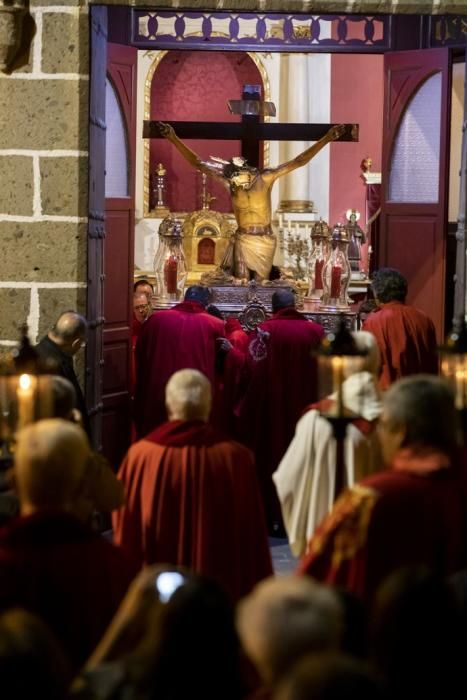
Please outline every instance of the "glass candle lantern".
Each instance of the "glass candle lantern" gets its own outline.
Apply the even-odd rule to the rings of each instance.
[[[462,317],[455,321],[453,329],[447,337],[444,345],[439,348],[439,352],[441,359],[441,374],[450,385],[454,393],[456,407],[461,413],[464,420],[467,416],[467,329],[465,321]]]
[[[326,222],[321,219],[312,226],[311,235],[311,250],[308,267],[309,277],[309,285],[306,299],[317,303],[321,300],[323,292],[323,276],[324,266],[329,255],[330,248],[329,244],[330,238],[330,229]]]
[[[334,482],[334,499],[336,499],[347,482],[346,473],[344,447],[347,427],[359,414],[349,408],[346,402],[348,387],[348,382],[353,381],[353,388],[355,392],[355,382],[361,381],[361,374],[366,360],[367,352],[359,349],[342,316],[336,331],[329,333],[323,340],[320,347],[316,352],[318,364],[318,389],[321,400],[316,404],[321,414],[331,425],[336,442],[336,452]]]
[[[54,392],[54,377],[50,375],[38,375],[24,373],[20,374],[0,374],[0,446],[13,442],[15,433],[30,424],[45,418],[53,418],[56,414]]]
[[[156,287],[155,295],[159,304],[170,304],[182,299],[187,275],[187,266],[182,244],[182,222],[170,216],[164,219],[159,228],[159,246],[155,256],[154,263]]]
[[[323,270],[323,293],[320,307],[330,310],[346,310],[350,308],[347,299],[347,292],[350,281],[351,270],[348,258],[348,247],[349,241],[346,229],[342,224],[338,224],[333,228],[330,240],[330,252]]]

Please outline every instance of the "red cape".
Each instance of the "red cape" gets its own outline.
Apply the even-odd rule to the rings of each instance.
[[[396,458],[390,468],[363,480],[343,493],[316,531],[309,544],[307,553],[300,565],[299,571],[310,575],[320,581],[340,586],[370,602],[380,583],[391,573],[401,567],[424,565],[443,577],[467,567],[467,498],[465,472],[465,461],[461,455],[451,462],[439,453],[430,452],[426,455],[402,455],[403,459]]]
[[[237,318],[229,317],[225,322],[225,333],[227,338],[232,344],[236,348],[241,351],[246,352],[250,341],[251,340],[249,334],[244,330]]]
[[[204,373],[215,389],[215,375],[216,339],[224,336],[224,322],[208,314],[201,305],[195,302],[183,302],[172,309],[156,312],[143,324],[136,347],[136,366],[137,372],[134,410],[137,433],[140,438],[145,435],[156,426],[167,420],[165,405],[165,386],[172,374],[180,369],[189,368],[197,369]]]
[[[324,329],[319,325],[309,321],[293,308],[285,308],[276,313],[273,318],[260,324],[260,329],[270,334],[264,341],[265,356],[255,361],[250,352],[252,345],[258,342],[255,336],[249,347],[249,351],[242,356],[238,351],[232,351],[226,370],[235,373],[240,395],[236,408],[238,419],[238,438],[254,450],[269,522],[281,522],[281,511],[271,476],[276,469],[294,434],[296,424],[306,406],[317,399],[317,372],[316,361],[312,356],[312,350],[318,347],[324,334]]]
[[[362,328],[375,336],[381,355],[381,368],[380,385],[381,389],[386,389],[399,378],[418,373],[438,373],[438,361],[436,332],[433,322],[425,314],[414,307],[396,301],[385,304],[367,317]]]
[[[0,608],[4,609],[14,606],[22,607],[40,616],[52,630],[62,644],[75,670],[79,669],[94,649],[105,631],[124,595],[132,577],[127,560],[119,549],[86,527],[72,515],[60,512],[45,511],[29,516],[19,517],[0,530]]]
[[[127,490],[127,505],[113,514],[114,540],[123,547],[137,567],[156,562],[185,565],[220,582],[235,601],[250,590],[256,582],[272,573],[272,568],[263,511],[251,452],[240,444],[223,439],[207,424],[197,421],[186,422],[174,421],[165,424],[131,447],[119,471],[119,476]]]

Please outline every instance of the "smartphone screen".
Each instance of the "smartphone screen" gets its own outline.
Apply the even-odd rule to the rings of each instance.
[[[159,574],[156,579],[155,584],[161,602],[166,603],[177,589],[186,581],[185,576],[179,572],[174,571],[170,572],[166,571]]]

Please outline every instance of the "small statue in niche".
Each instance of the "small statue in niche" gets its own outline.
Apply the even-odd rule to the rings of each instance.
[[[354,209],[348,209],[346,213],[346,218],[348,222],[346,228],[349,240],[348,251],[348,256],[351,269],[351,272],[360,272],[360,263],[362,258],[361,251],[362,244],[366,243],[366,237],[364,232],[358,224],[358,220],[360,219],[360,213]]]
[[[153,209],[154,213],[162,217],[166,216],[170,213],[165,201],[166,193],[166,170],[162,163],[158,163],[156,170],[152,177],[152,193]]]

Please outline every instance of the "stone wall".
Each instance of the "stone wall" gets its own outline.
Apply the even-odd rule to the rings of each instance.
[[[0,352],[16,342],[20,325],[27,321],[32,342],[41,337],[62,310],[74,308],[85,314],[86,306],[88,167],[88,95],[89,87],[88,8],[77,0],[40,0],[31,5],[24,24],[25,46],[9,74],[0,73],[0,302]],[[27,47],[27,33],[35,33],[31,44]]]

